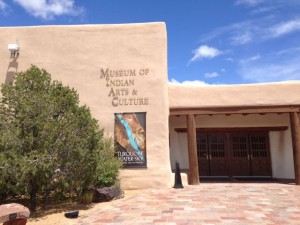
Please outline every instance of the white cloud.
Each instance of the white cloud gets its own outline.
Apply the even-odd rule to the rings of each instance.
[[[266,0],[262,1],[244,0],[237,0],[236,4],[258,5],[249,13],[251,14],[260,13],[262,14],[250,17],[251,19],[229,24],[225,26],[216,28],[210,32],[203,34],[200,38],[200,43],[207,43],[214,39],[219,40],[222,44],[227,43],[231,45],[243,45],[255,42],[256,43],[264,42],[293,32],[300,31],[300,17],[297,13],[297,9],[299,9],[300,4],[300,0]],[[261,6],[257,4],[262,3]]]
[[[190,61],[191,62],[193,62],[199,60],[203,58],[213,58],[223,53],[219,50],[215,48],[207,46],[208,45],[203,45],[193,51],[194,55]]]
[[[52,19],[57,16],[68,15],[78,15],[82,13],[83,12],[83,8],[78,8],[74,6],[74,0],[14,0],[14,3],[15,2],[25,9],[28,13],[36,17],[44,19]]]
[[[299,57],[293,60],[286,59],[285,61],[277,63],[271,62],[273,63],[266,63],[258,65],[250,64],[245,65],[241,68],[240,72],[244,79],[254,82],[271,82],[280,81],[295,80],[299,80],[300,78],[300,59]]]
[[[188,80],[181,82],[178,81],[172,78],[169,82],[169,84],[178,84],[182,85],[197,86],[206,86],[211,85],[203,81],[199,80],[190,81]]]
[[[0,0],[0,11],[4,11],[7,7],[7,4],[2,0]]]
[[[300,50],[300,47],[294,47],[292,48],[284,49],[275,53],[278,55],[290,54],[294,54],[296,53],[297,55]]]
[[[268,7],[262,7],[255,9],[250,13],[254,15],[256,14],[265,13],[273,11],[277,9],[279,7],[277,6],[272,6]]]
[[[236,0],[235,4],[237,5],[241,5],[252,6],[250,7],[255,6],[264,2],[264,0]]]
[[[269,29],[269,35],[272,37],[279,37],[287,34],[292,32],[299,31],[300,31],[300,19],[294,19],[296,20],[292,20],[280,23],[273,26]]]
[[[236,45],[246,44],[250,42],[251,40],[252,42],[252,33],[250,31],[246,31],[246,32],[239,34],[235,36],[232,36],[231,39],[233,44]]]
[[[290,33],[300,31],[300,18],[294,19],[289,20],[284,22],[279,22],[279,18],[274,16],[270,16],[265,17],[231,24],[227,26],[217,28],[211,32],[203,35],[200,40],[202,42],[206,42],[219,38],[223,40],[227,40],[232,45],[243,45],[248,44],[252,42],[262,42],[289,34]]]
[[[223,68],[222,67],[221,72],[226,72],[226,70],[227,69]]]
[[[234,62],[234,59],[230,57],[226,58],[225,59],[225,60],[230,62]]]
[[[206,73],[204,74],[205,78],[214,78],[219,76],[220,75],[216,72],[211,72],[213,73]]]
[[[241,63],[243,64],[246,63],[250,62],[255,61],[261,58],[262,57],[258,54],[256,55],[245,59],[241,59],[240,62]]]
[[[262,31],[261,27],[263,22],[260,19],[259,21],[253,20],[247,20],[249,21],[245,21],[231,24],[227,26],[217,28],[211,32],[208,33],[203,35],[200,40],[202,42],[207,42],[213,39],[221,37],[224,41],[224,39],[230,43],[234,45],[237,45],[246,44],[252,41],[253,41],[253,37],[257,37],[257,33]]]

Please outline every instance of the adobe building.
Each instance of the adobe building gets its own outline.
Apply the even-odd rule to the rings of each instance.
[[[288,179],[295,179],[298,185],[300,181],[300,129],[299,124],[300,82],[290,82],[263,84],[216,86],[203,87],[168,84],[167,59],[167,38],[166,25],[162,23],[148,23],[144,24],[53,26],[27,27],[0,27],[0,78],[2,83],[13,82],[15,73],[27,70],[32,64],[45,69],[51,74],[53,79],[75,88],[79,93],[81,104],[85,104],[90,108],[93,115],[99,122],[100,127],[104,128],[107,136],[114,137],[117,156],[123,161],[124,168],[120,172],[122,186],[126,189],[139,189],[165,187],[171,187],[174,183],[175,162],[178,161],[183,172],[187,172],[188,184],[199,184],[199,176],[252,177],[268,177]]]

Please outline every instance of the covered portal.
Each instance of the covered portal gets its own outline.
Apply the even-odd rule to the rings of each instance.
[[[268,177],[290,179],[296,178],[296,183],[300,184],[299,173],[300,169],[299,164],[299,126],[300,82],[281,83],[225,86],[216,86],[200,87],[176,85],[169,85],[170,113],[170,143],[171,161],[179,161],[182,168],[188,172],[188,183],[193,184],[199,183],[199,176],[212,176],[245,177],[253,176],[258,177]]]

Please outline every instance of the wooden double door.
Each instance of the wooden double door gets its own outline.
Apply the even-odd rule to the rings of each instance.
[[[252,133],[243,132],[241,133],[197,133],[197,149],[198,157],[199,175],[202,176],[272,176],[269,143],[269,136],[268,132]]]

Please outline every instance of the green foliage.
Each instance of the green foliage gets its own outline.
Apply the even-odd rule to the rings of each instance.
[[[17,74],[14,83],[2,85],[2,97],[0,107],[0,198],[6,198],[13,195],[26,194],[30,196],[33,211],[35,207],[37,194],[44,194],[46,198],[51,191],[64,193],[72,191],[79,194],[95,185],[102,186],[114,184],[117,180],[120,164],[117,159],[113,157],[114,153],[111,143],[103,137],[103,130],[99,129],[97,122],[91,115],[90,110],[85,106],[79,106],[79,97],[76,91],[56,81],[52,81],[49,72],[32,65],[29,70]]]
[[[97,164],[96,181],[96,186],[99,187],[108,187],[116,184],[117,179],[118,181],[119,169],[122,165],[121,161],[116,159],[114,156],[115,150],[113,146],[113,140],[111,139],[106,139],[101,142],[100,147],[100,151],[98,151],[97,156],[99,163]]]

